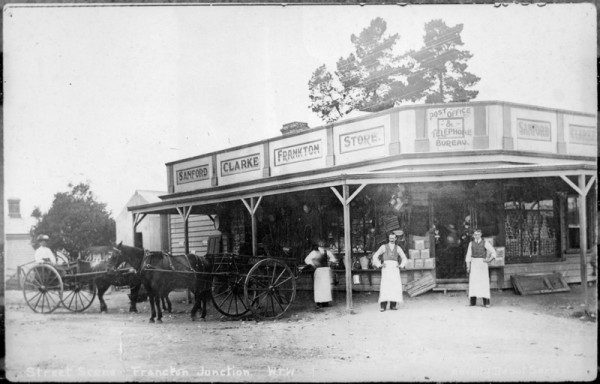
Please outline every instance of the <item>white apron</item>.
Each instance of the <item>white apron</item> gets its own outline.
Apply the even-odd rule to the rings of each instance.
[[[379,299],[379,303],[388,301],[403,302],[402,289],[402,285],[400,273],[400,269],[398,267],[398,262],[393,260],[384,260],[384,266],[381,270],[381,279]]]
[[[490,290],[489,275],[488,264],[484,262],[484,258],[472,258],[470,266],[469,283],[469,297],[477,297],[489,299],[490,297]]]
[[[331,269],[328,267],[321,267],[314,270],[314,299],[315,303],[323,303],[332,301],[332,290],[331,286],[332,282],[331,273]]]

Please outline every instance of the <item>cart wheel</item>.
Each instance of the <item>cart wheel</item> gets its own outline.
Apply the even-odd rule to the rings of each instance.
[[[65,281],[65,293],[63,294],[62,303],[67,309],[73,312],[81,312],[90,307],[96,296],[96,287],[93,281],[74,281],[72,277],[68,277]]]
[[[251,311],[244,299],[244,275],[241,275],[234,263],[227,262],[217,264],[213,272],[216,275],[213,277],[211,290],[213,303],[216,309],[221,313],[229,317],[239,317]]]
[[[26,275],[23,285],[23,292],[26,302],[33,311],[39,313],[51,313],[60,305],[63,292],[63,282],[57,270],[49,265],[41,264],[32,268]]]
[[[244,289],[245,296],[254,315],[259,318],[264,319],[275,319],[281,317],[288,309],[294,300],[296,292],[296,279],[290,268],[284,263],[275,259],[265,259],[260,261],[251,268],[245,280]]]

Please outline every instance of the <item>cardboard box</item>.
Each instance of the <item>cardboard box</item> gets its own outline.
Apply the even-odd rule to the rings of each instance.
[[[415,249],[409,249],[409,259],[420,259],[420,251]]]
[[[430,253],[429,249],[424,249],[420,250],[420,258],[422,259],[426,259],[430,258]]]
[[[415,267],[415,268],[420,269],[418,268],[423,268],[424,266],[424,260],[422,259],[416,259],[415,261],[414,259]]]
[[[423,259],[424,263],[424,268],[428,268],[432,269],[435,268],[435,259],[433,258]]]
[[[414,260],[410,259],[408,260],[407,261],[407,262],[405,266],[406,269],[414,269]]]

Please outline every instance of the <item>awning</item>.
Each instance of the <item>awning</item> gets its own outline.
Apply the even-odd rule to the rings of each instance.
[[[316,174],[312,176],[303,174],[284,181],[274,178],[270,178],[249,184],[218,187],[172,197],[163,196],[164,200],[160,202],[128,207],[129,211],[138,214],[178,214],[178,208],[192,206],[192,214],[207,214],[215,213],[209,209],[211,205],[255,197],[282,194],[344,185],[378,184],[401,183],[419,183],[449,181],[486,180],[497,179],[530,178],[584,175],[593,176],[597,174],[597,166],[588,162],[579,163],[529,164],[494,164],[493,168],[479,165],[461,168],[446,168],[443,164],[439,164],[437,169],[422,169],[352,172],[322,175]]]

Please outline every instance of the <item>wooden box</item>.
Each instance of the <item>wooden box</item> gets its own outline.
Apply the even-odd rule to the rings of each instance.
[[[428,268],[431,269],[435,268],[435,259],[433,258],[423,259],[424,263],[424,268]]]
[[[421,250],[425,249],[425,241],[423,240],[415,240],[414,243],[414,248],[417,250]]]
[[[490,245],[494,246],[494,237],[484,237],[484,240],[490,244]]]
[[[410,235],[409,238],[409,244],[411,248],[416,249],[429,249],[430,247],[430,243],[429,236],[418,236]]]
[[[409,258],[412,259],[420,259],[420,251],[415,249],[409,249]]]
[[[424,249],[420,250],[420,258],[422,259],[426,259],[430,258],[430,253],[429,249]]]
[[[500,266],[504,266],[505,264],[505,247],[495,247],[496,253],[496,259],[490,262],[489,266],[494,267]]]
[[[406,293],[411,297],[413,297],[433,289],[436,285],[435,279],[431,273],[427,273],[423,277],[414,280],[406,284],[405,289]]]

